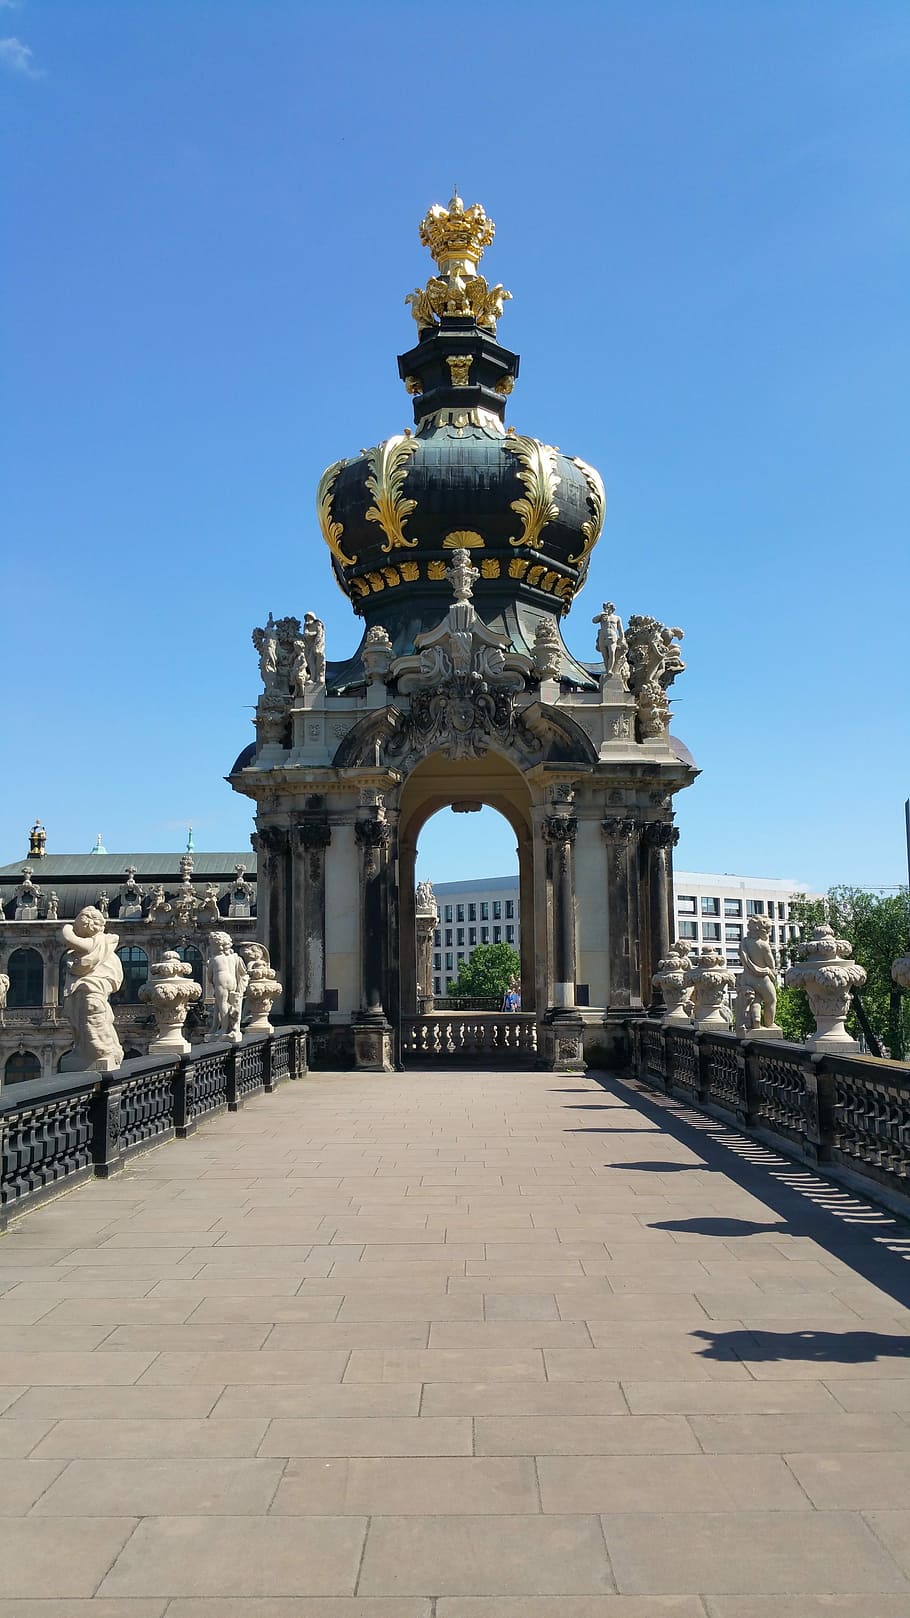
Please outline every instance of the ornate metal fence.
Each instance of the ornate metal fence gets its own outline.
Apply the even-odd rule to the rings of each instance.
[[[179,1058],[144,1058],[126,1062],[114,1074],[61,1074],[49,1079],[10,1086],[0,1092],[0,1136],[2,1140],[2,1167],[0,1171],[0,1229],[9,1215],[87,1177],[110,1175],[136,1152],[176,1136],[183,1138],[195,1132],[198,1121],[228,1107],[239,1107],[248,1096],[307,1072],[307,1030],[297,1027],[266,1037],[246,1041],[240,1046],[211,1046]]]
[[[438,1061],[499,1062],[533,1064],[537,1056],[537,1020],[533,1013],[447,1012],[402,1019],[401,1045],[402,1061],[416,1065]]]
[[[706,1108],[785,1145],[809,1162],[837,1165],[856,1176],[874,1180],[905,1196],[910,1195],[910,1067],[870,1057],[840,1056],[801,1045],[679,1028],[664,1028],[652,1019],[636,1019],[630,1023],[633,1074],[640,1080]]]

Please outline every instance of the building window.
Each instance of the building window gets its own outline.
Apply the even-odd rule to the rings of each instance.
[[[463,963],[465,959],[465,956],[463,952],[458,952],[458,959],[459,965]]]
[[[440,979],[438,976],[434,978],[434,985],[433,989],[434,995],[439,995],[441,991],[440,990]]]
[[[41,1067],[38,1057],[30,1052],[16,1052],[9,1056],[6,1062],[4,1070],[4,1084],[10,1084],[34,1080],[41,1076]]]
[[[747,902],[747,916],[763,916],[765,912],[764,900],[756,899],[749,899]]]
[[[454,970],[454,958],[452,952],[447,952],[445,958],[445,968],[447,972]]]
[[[494,920],[502,920],[502,902],[498,899],[493,901],[492,911]]]
[[[20,947],[13,951],[8,959],[7,972],[9,977],[8,1004],[10,1008],[39,1007],[43,1004],[44,966],[40,953],[32,947]]]
[[[742,903],[740,900],[724,898],[724,914],[726,917],[737,918],[742,916]]]
[[[477,941],[477,931],[476,927],[470,927],[468,931],[468,940],[470,946],[475,946]]]
[[[199,948],[193,945],[186,945],[178,948],[176,952],[181,960],[191,965],[192,979],[204,988],[205,984],[204,972],[205,972],[203,956]]]
[[[721,935],[719,922],[703,922],[702,927],[702,936],[704,941],[719,941]]]
[[[727,951],[726,958],[726,963],[728,967],[739,967],[741,964],[738,954],[733,952]]]
[[[770,942],[773,944],[777,944],[778,938],[777,928],[772,927],[770,931]]]
[[[456,921],[459,923],[463,923],[465,919],[465,907],[463,903],[458,903],[456,906]]]
[[[514,918],[514,900],[505,900],[505,915],[507,920]]]
[[[482,901],[480,907],[481,920],[489,920],[489,903],[486,901]]]
[[[786,905],[782,902],[778,902],[777,909],[778,918],[782,920],[786,918]]]
[[[481,941],[484,945],[489,942],[489,926],[481,926]]]
[[[123,966],[124,977],[122,986],[111,996],[112,1004],[135,1004],[139,1002],[139,989],[148,979],[148,958],[146,952],[137,946],[126,946],[116,950]]]
[[[445,943],[447,947],[451,947],[453,943],[453,930],[451,927],[446,929],[445,936]]]
[[[727,923],[725,926],[725,939],[727,943],[738,942],[742,937],[742,926],[737,924]]]
[[[515,938],[515,929],[514,925],[506,925],[506,941],[510,944],[514,944]]]
[[[696,900],[695,896],[689,896],[679,895],[677,901],[677,909],[679,914],[692,915],[696,914]]]
[[[498,925],[493,927],[493,941],[495,945],[502,942],[502,927]]]
[[[457,938],[456,942],[459,947],[463,947],[465,942],[465,931],[464,927],[457,927]]]
[[[433,963],[435,972],[440,972],[442,968],[442,959],[440,953],[435,953]]]
[[[468,908],[468,918],[469,922],[476,921],[476,909],[477,911],[476,903],[469,903]]]
[[[693,940],[697,940],[698,936],[698,925],[696,921],[684,920],[680,920],[678,924],[678,931],[680,939]]]
[[[451,979],[447,979],[446,984],[446,996],[450,995],[453,987],[453,982]]]
[[[437,927],[434,931],[434,947],[439,948],[442,942],[441,929]]]
[[[446,904],[444,908],[444,919],[447,923],[451,923],[453,919],[453,908],[451,904]]]
[[[702,896],[701,901],[701,914],[704,916],[719,916],[720,912],[720,901],[719,897],[711,896]]]

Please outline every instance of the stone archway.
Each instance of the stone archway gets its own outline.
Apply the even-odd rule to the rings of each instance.
[[[441,753],[430,754],[413,769],[402,786],[399,800],[398,853],[400,1003],[403,1014],[416,1013],[417,950],[413,899],[419,833],[434,814],[460,801],[482,804],[499,812],[515,832],[518,852],[521,925],[520,938],[522,1005],[527,1012],[535,1010],[537,995],[534,896],[532,797],[523,774],[511,760],[492,750],[479,759],[455,760]]]

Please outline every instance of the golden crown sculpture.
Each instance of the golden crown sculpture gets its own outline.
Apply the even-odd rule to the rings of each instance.
[[[495,334],[497,320],[503,313],[503,304],[513,296],[500,284],[490,287],[484,277],[475,272],[484,251],[493,241],[496,227],[479,202],[467,207],[455,191],[447,207],[437,204],[432,205],[419,226],[420,241],[430,250],[440,274],[429,279],[425,288],[419,288],[405,297],[420,331],[432,328],[444,317],[473,318],[477,325]]]

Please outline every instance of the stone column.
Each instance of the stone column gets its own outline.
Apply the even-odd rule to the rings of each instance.
[[[415,915],[414,900],[417,847],[414,841],[399,841],[398,854],[400,896],[399,939],[401,1009],[404,1015],[415,1015],[418,1010],[418,996],[421,991],[425,992],[422,965],[420,923]]]
[[[392,1067],[392,1031],[387,1019],[384,1004],[388,970],[386,880],[386,860],[391,837],[391,828],[386,818],[381,798],[376,794],[377,802],[361,806],[355,824],[355,836],[361,851],[361,1008],[354,1022],[355,1064],[358,1068],[375,1071],[390,1071]]]
[[[652,821],[643,825],[643,843],[646,857],[645,882],[647,893],[648,917],[643,965],[643,974],[652,987],[651,1009],[663,1011],[664,1007],[659,985],[653,985],[653,975],[658,971],[658,962],[667,955],[671,940],[672,917],[671,852],[679,837],[678,829],[668,821]]]
[[[557,1012],[574,1009],[576,964],[573,847],[577,831],[577,817],[569,811],[548,813],[543,823],[543,834],[550,847],[553,914],[553,1009]]]
[[[417,976],[417,1003],[420,1016],[433,1010],[433,962],[434,934],[438,919],[438,911],[417,911],[415,916],[416,932]]]
[[[253,838],[253,845],[259,856],[257,888],[257,935],[268,949],[273,967],[278,971],[285,986],[280,1008],[288,1016],[293,1013],[291,981],[293,975],[289,968],[292,952],[292,899],[289,863],[290,837],[288,828],[280,825],[260,826]]]
[[[607,847],[607,903],[609,987],[607,1015],[622,1016],[642,1009],[639,950],[639,843],[640,825],[634,818],[608,817],[601,824]]]
[[[536,1009],[536,967],[534,883],[534,839],[530,829],[523,827],[518,833],[517,849],[519,868],[519,949],[521,964],[521,1010],[530,1012]]]
[[[294,941],[293,959],[290,964],[293,974],[292,994],[294,1012],[301,1016],[322,1011],[325,998],[325,914],[326,852],[331,842],[331,829],[326,815],[304,815],[297,820],[294,827],[295,844],[293,921]]]

